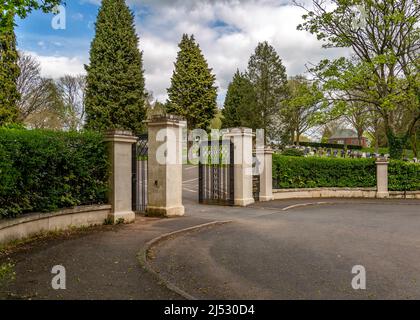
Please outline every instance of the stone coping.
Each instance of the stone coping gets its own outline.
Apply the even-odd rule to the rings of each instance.
[[[289,192],[308,191],[376,191],[376,187],[364,188],[358,188],[338,187],[321,187],[317,188],[300,188],[280,189],[273,189],[273,193]]]
[[[0,243],[23,238],[45,231],[50,231],[67,229],[71,227],[91,226],[94,225],[103,224],[105,220],[111,212],[111,205],[90,205],[88,206],[81,206],[73,208],[63,209],[55,212],[45,213],[34,213],[26,214],[16,218],[10,219],[0,219]]]
[[[306,198],[375,198],[380,197],[375,187],[369,188],[341,188],[337,187],[333,188],[308,188],[278,189],[273,189],[273,195],[275,200],[285,199]],[[420,199],[420,190],[418,191],[389,191],[387,195],[381,197],[390,198],[395,198]]]

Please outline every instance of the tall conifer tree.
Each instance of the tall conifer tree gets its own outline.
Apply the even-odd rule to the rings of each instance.
[[[222,112],[223,117],[222,124],[222,128],[230,128],[243,126],[253,128],[251,129],[256,129],[260,128],[259,118],[255,116],[253,110],[256,106],[256,95],[252,84],[247,77],[238,70],[237,70],[232,81],[229,85]]]
[[[17,87],[17,82],[20,72],[18,64],[18,53],[16,47],[16,39],[14,31],[14,15],[13,11],[9,11],[1,16],[0,27],[1,32],[0,33],[0,125],[15,122],[18,117],[18,113],[17,102],[19,101],[20,97]]]
[[[123,0],[103,0],[96,23],[96,35],[91,45],[90,56],[90,65],[86,66],[87,74],[86,105],[86,127],[94,130],[121,129],[128,129],[140,134],[144,127],[142,122],[145,118],[145,84],[143,71],[142,54],[138,48],[139,41],[135,31],[134,16]]]
[[[276,120],[278,117],[282,104],[287,97],[288,90],[287,87],[287,78],[286,69],[282,63],[281,59],[274,48],[266,42],[258,43],[258,45],[249,61],[247,75],[254,87],[257,100],[256,106],[254,110],[255,116],[259,118],[260,128],[265,130],[266,134],[271,138],[275,140],[276,128],[280,125]]]
[[[204,57],[199,46],[195,41],[194,36],[189,36],[184,34],[179,45],[180,50],[175,63],[175,69],[171,81],[171,87],[167,90],[169,98],[167,104],[167,112],[182,116],[187,119],[189,129],[193,129],[198,128],[207,129],[211,121],[217,113],[217,88],[215,85],[215,78]]]

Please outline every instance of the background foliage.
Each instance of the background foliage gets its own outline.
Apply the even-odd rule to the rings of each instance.
[[[46,212],[58,209],[80,205],[105,203],[106,199],[108,172],[108,163],[106,147],[100,134],[89,132],[78,133],[74,132],[57,132],[41,130],[29,130],[0,128],[0,217],[14,217],[20,214],[30,212]]]
[[[352,145],[337,144],[329,143],[308,142],[299,142],[300,147],[301,146],[308,147],[320,148],[335,149],[344,149],[361,150],[363,149],[362,146]]]

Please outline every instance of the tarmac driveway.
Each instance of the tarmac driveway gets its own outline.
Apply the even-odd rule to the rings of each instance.
[[[282,201],[256,204],[253,208],[221,210],[214,206],[210,212],[206,207],[194,213],[198,217],[212,217],[219,220],[223,217],[234,221],[228,224],[178,237],[159,245],[155,250],[153,265],[161,275],[183,290],[198,298],[237,299],[405,299],[420,298],[420,201],[340,200],[328,199],[321,201],[327,204],[295,207],[282,211],[289,204]],[[352,268],[357,265],[364,266],[366,273],[366,290],[354,290],[352,286]],[[302,200],[297,203],[313,202],[315,200]]]

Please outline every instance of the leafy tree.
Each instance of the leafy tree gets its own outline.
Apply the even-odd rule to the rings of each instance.
[[[17,121],[19,113],[17,107],[19,99],[19,92],[17,87],[17,83],[20,71],[18,65],[18,53],[16,49],[16,39],[14,31],[14,19],[16,15],[23,19],[33,10],[41,9],[45,12],[49,12],[57,5],[61,3],[61,0],[11,0],[0,2],[0,125],[3,124]]]
[[[256,120],[262,130],[263,128],[270,139],[276,138],[276,132],[275,127],[278,127],[278,123],[276,123],[275,118],[280,113],[281,105],[284,100],[287,96],[287,79],[286,68],[283,66],[282,61],[273,47],[266,42],[263,42],[258,44],[253,55],[250,58],[248,65],[247,76],[253,86],[256,97],[256,103],[252,111],[252,115]]]
[[[18,65],[20,70],[20,74],[17,80],[17,88],[21,97],[17,104],[19,112],[18,121],[27,124],[27,119],[45,108],[45,106],[49,104],[51,85],[51,80],[41,77],[41,70],[40,63],[32,56],[23,52],[19,52],[19,56]]]
[[[36,0],[10,0],[6,1],[2,1],[0,4],[0,17],[2,17],[3,12],[6,16],[8,12],[13,12],[21,18],[26,18],[29,13],[33,10],[37,10],[40,9],[46,13],[51,12],[53,8],[63,2],[62,0],[40,0],[42,1]]]
[[[167,90],[169,98],[167,102],[167,112],[183,116],[187,121],[189,129],[199,128],[204,129],[208,129],[210,123],[217,113],[217,88],[215,85],[215,78],[204,57],[198,44],[196,43],[193,35],[189,36],[184,34],[179,45],[179,50],[175,64],[175,69],[172,76],[171,85]]]
[[[30,114],[42,106],[43,102],[41,98],[43,90],[40,90],[42,80],[41,75],[41,67],[39,62],[31,55],[23,52],[19,52],[18,66],[20,70],[20,74],[17,80],[17,89],[20,95],[20,99],[18,103],[19,115],[19,122],[23,122],[27,117]]]
[[[419,156],[420,143],[419,139],[420,135],[420,124],[417,124],[417,127],[414,132],[411,139],[411,145],[414,157],[418,158]]]
[[[41,93],[38,97],[42,103],[25,118],[24,122],[27,127],[34,129],[44,129],[61,130],[65,128],[68,128],[69,116],[65,103],[62,98],[61,94],[55,82],[51,79],[46,79],[42,78],[39,89]]]
[[[323,125],[323,132],[321,140],[322,143],[328,143],[329,138],[337,131],[343,128],[343,120],[339,118],[335,119],[334,119],[327,122]]]
[[[288,80],[288,89],[289,95],[284,104],[284,107],[281,111],[282,118],[284,123],[287,123],[290,129],[292,139],[292,143],[296,141],[299,146],[301,134],[303,133],[317,124],[317,114],[321,108],[321,102],[323,95],[319,89],[317,83],[312,83],[303,76],[295,76]]]
[[[90,56],[90,65],[85,67],[87,72],[86,87],[86,99],[85,103],[86,113],[86,127],[94,130],[123,129],[131,130],[136,133],[140,133],[143,129],[143,122],[146,113],[145,106],[145,84],[143,72],[142,54],[138,48],[139,41],[135,31],[134,18],[133,14],[126,5],[124,0],[103,0],[96,23],[96,35],[91,45]]]
[[[256,97],[253,85],[252,84],[245,74],[243,74],[237,70],[231,83],[229,84],[222,112],[223,119],[222,124],[222,128],[230,128],[243,126],[252,128],[253,129],[257,129],[261,127],[261,123],[258,122],[259,118],[251,111],[256,107]]]
[[[303,17],[306,21],[297,28],[308,31],[316,35],[318,39],[323,41],[326,48],[337,47],[346,47],[351,48],[353,55],[350,59],[342,58],[331,61],[327,60],[323,61],[312,71],[318,78],[324,80],[324,89],[330,92],[330,100],[335,101],[358,101],[373,108],[381,117],[384,123],[392,158],[401,158],[404,147],[420,119],[420,60],[419,56],[420,44],[420,8],[418,0],[406,0],[402,1],[388,0],[379,1],[373,0],[362,1],[358,0],[313,0],[313,9],[308,10]],[[398,126],[397,114],[400,108],[404,108],[412,115],[404,126]]]
[[[215,117],[215,119],[214,117],[210,123],[210,129],[215,129],[220,130],[222,127],[222,119],[223,117],[221,109],[220,111],[219,109]]]
[[[19,55],[16,46],[16,39],[14,31],[14,16],[13,11],[8,11],[10,12],[1,18],[0,23],[1,28],[0,37],[0,125],[15,122],[18,117],[18,113],[17,104],[19,100],[19,93],[17,87],[17,82],[20,72],[18,64]]]
[[[72,130],[80,130],[83,126],[85,114],[85,95],[86,79],[84,75],[75,76],[65,75],[59,79],[56,83],[57,88],[64,105],[65,109],[66,117],[66,128]]]
[[[166,114],[166,108],[165,104],[162,103],[157,100],[154,99],[153,92],[148,92],[147,95],[146,103],[147,117],[148,118],[158,115],[162,115]]]
[[[362,145],[362,139],[365,132],[368,126],[370,120],[369,117],[370,117],[369,108],[359,102],[350,102],[348,106],[345,111],[344,115],[345,119],[349,122],[356,131],[358,139],[359,145]]]

